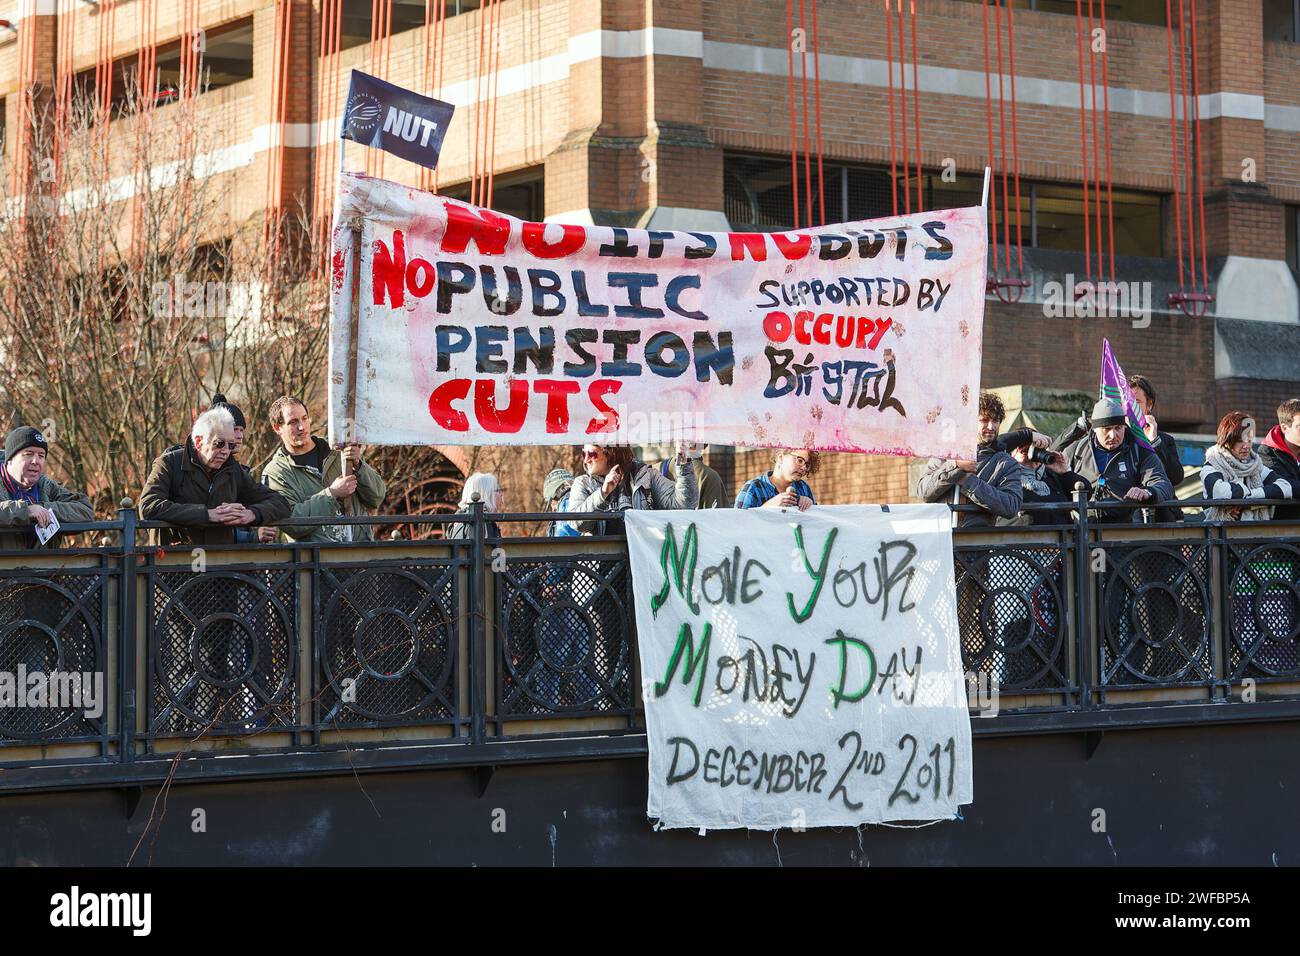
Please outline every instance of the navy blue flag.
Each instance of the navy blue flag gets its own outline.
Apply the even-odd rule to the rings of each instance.
[[[428,168],[436,168],[443,142],[455,108],[450,104],[415,93],[353,69],[340,134],[342,138],[381,149]]]

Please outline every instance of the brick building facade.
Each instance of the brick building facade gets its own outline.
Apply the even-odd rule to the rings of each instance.
[[[1090,275],[1078,234],[1086,161],[1081,144],[1079,70],[1082,39],[1097,35],[1060,0],[1013,0],[1017,152],[1028,224],[1014,274],[1030,283],[1016,304],[987,299],[982,377],[986,386],[1020,385],[1093,390],[1102,337],[1109,338],[1126,370],[1147,374],[1159,387],[1162,427],[1177,432],[1208,433],[1225,410],[1243,408],[1271,426],[1279,399],[1300,393],[1300,324],[1296,240],[1300,208],[1300,14],[1292,0],[1199,0],[1196,4],[1199,141],[1188,145],[1203,190],[1208,289],[1217,298],[1207,315],[1188,315],[1169,305],[1168,293],[1190,288],[1175,258],[1179,232],[1189,242],[1171,149],[1168,44],[1163,2],[1112,0],[1104,37],[1110,184],[1121,200],[1116,279],[1151,284],[1153,309],[1146,324],[1127,318],[1052,318],[1045,305],[1046,283]],[[666,229],[763,228],[790,228],[789,6],[774,0],[501,0],[493,156],[498,207],[525,217]],[[221,140],[215,175],[236,177],[239,215],[257,216],[272,196],[328,214],[330,184],[319,180],[319,150],[337,150],[338,115],[323,115],[321,70],[375,70],[398,85],[422,90],[429,42],[424,2],[379,2],[395,26],[381,56],[369,37],[372,0],[217,0],[199,3],[199,25],[218,85],[198,98],[201,119]],[[827,221],[885,213],[880,196],[892,190],[889,80],[897,74],[899,12],[889,24],[895,46],[886,47],[886,5],[878,0],[823,0],[816,4],[822,159],[833,175]],[[989,159],[986,89],[986,29],[1006,8],[965,0],[916,0],[918,109],[923,189],[936,206],[969,200]],[[110,43],[115,63],[128,69],[142,44],[146,1],[18,0],[0,45],[6,164],[13,165],[22,80],[52,85],[60,59],[81,75],[95,66],[104,16],[115,16]],[[472,175],[475,134],[492,114],[478,62],[485,13],[474,0],[449,0],[440,95],[459,107],[439,169],[439,189],[455,190]],[[817,483],[826,501],[901,500],[908,496],[907,461],[831,454]],[[160,65],[187,40],[179,4],[152,5]],[[714,450],[711,457],[733,486],[768,466],[768,451]],[[344,46],[336,58],[320,58],[322,5],[343,13]],[[272,110],[277,41],[287,50],[284,125]],[[415,184],[419,171],[393,156],[383,159],[384,177]],[[71,53],[56,55],[60,18],[71,17]],[[349,144],[345,161],[354,170],[376,161]],[[509,504],[531,508],[536,500],[520,491]],[[267,163],[283,150],[271,190]],[[33,52],[24,75],[19,67],[24,43]],[[569,463],[568,451],[555,449],[555,464]]]

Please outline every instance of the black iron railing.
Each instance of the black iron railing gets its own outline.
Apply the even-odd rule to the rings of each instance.
[[[175,776],[192,779],[608,757],[645,752],[630,571],[623,536],[529,537],[509,533],[553,519],[546,513],[488,515],[478,506],[467,516],[295,519],[295,524],[370,524],[379,532],[374,541],[161,549],[145,541],[162,525],[142,522],[126,507],[116,521],[66,527],[74,541],[109,538],[108,544],[0,554],[0,674],[99,674],[104,687],[99,712],[87,713],[86,698],[0,707],[0,790],[139,784]],[[958,527],[954,534],[955,584],[963,662],[983,693],[974,696],[979,734],[1102,730],[1126,725],[1300,718],[1300,525],[1265,522],[1228,524],[1100,522],[1098,516],[1127,515],[1135,506],[1079,502],[1031,508],[1056,523],[1014,528]],[[392,540],[388,528],[466,523],[464,538]]]

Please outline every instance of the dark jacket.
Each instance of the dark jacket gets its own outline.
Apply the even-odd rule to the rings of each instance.
[[[234,526],[211,523],[207,512],[223,503],[241,503],[257,514],[256,525],[283,520],[290,512],[290,505],[282,496],[255,481],[248,470],[234,459],[229,459],[211,477],[198,461],[192,440],[188,438],[182,451],[170,450],[155,459],[140,498],[139,508],[141,519],[149,521],[163,521],[177,527],[160,531],[162,544],[216,545],[234,543]],[[178,460],[180,464],[180,474],[173,474]]]
[[[1300,498],[1300,462],[1290,451],[1283,437],[1280,426],[1275,426],[1261,442],[1258,453],[1264,464],[1289,483],[1293,496]],[[1280,504],[1274,509],[1274,520],[1300,520],[1300,502],[1286,504]]]
[[[1120,501],[1133,487],[1142,487],[1152,492],[1151,506],[1174,499],[1173,487],[1165,472],[1158,455],[1153,451],[1137,444],[1132,434],[1126,432],[1123,443],[1109,462],[1103,474],[1098,470],[1093,434],[1081,438],[1064,450],[1067,467],[1090,483],[1094,500],[1110,502]],[[1118,509],[1099,512],[1097,520],[1108,523],[1137,521],[1137,509],[1126,512]]]
[[[94,521],[93,510],[89,499],[83,494],[64,487],[43,474],[35,487],[39,504],[53,512],[60,524],[84,523]],[[19,550],[36,547],[37,542],[31,529],[35,527],[29,515],[29,506],[26,501],[6,499],[0,501],[0,527],[5,529],[0,535],[0,550]],[[46,549],[61,547],[63,536],[61,532],[47,542]],[[3,453],[0,452],[0,468],[4,463]],[[4,498],[4,493],[0,490],[0,498]]]
[[[1185,474],[1175,439],[1167,433],[1158,431],[1156,441],[1151,443],[1158,456],[1172,485],[1176,486],[1184,480]],[[1061,451],[1089,433],[1090,429],[1085,418],[1081,416],[1052,441],[1051,449]]]
[[[1083,476],[1068,470],[1062,474],[1055,473],[1044,464],[1033,466],[1022,466],[1021,479],[1024,505],[1075,501],[1075,486],[1081,482],[1090,493],[1091,485]],[[1024,511],[1013,519],[999,518],[996,523],[1000,525],[1042,525],[1069,524],[1074,520],[1072,512],[1063,509],[1055,511]]]
[[[952,502],[955,488],[961,493],[962,502],[978,505],[986,513],[972,512],[959,513],[958,524],[964,527],[993,525],[995,518],[1012,519],[1019,513],[1023,499],[1020,464],[1006,452],[994,450],[991,446],[981,446],[977,457],[978,471],[970,475],[960,487],[956,483],[964,471],[953,461],[932,459],[918,483],[918,495],[927,502]]]

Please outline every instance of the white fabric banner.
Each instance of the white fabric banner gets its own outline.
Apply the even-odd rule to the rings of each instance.
[[[951,527],[947,505],[813,507],[806,512],[773,510],[626,511],[649,747],[649,817],[668,827],[769,829],[954,818],[960,804],[972,803],[971,734],[957,626]]]
[[[947,210],[784,233],[690,233],[528,222],[386,181],[345,173],[336,207],[331,311],[330,434],[375,444],[650,444],[682,439],[726,445],[817,448],[927,457],[974,457],[985,293],[986,227],[982,208]],[[354,269],[354,225],[360,228],[359,269]]]

